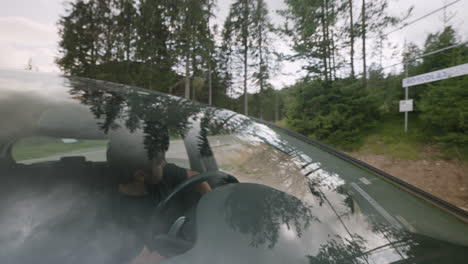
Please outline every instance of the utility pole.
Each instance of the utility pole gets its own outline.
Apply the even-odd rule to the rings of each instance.
[[[190,99],[190,76],[189,78],[190,72],[190,61],[189,56],[187,51],[185,65],[185,91],[184,95],[186,99]]]
[[[404,114],[405,114],[405,118],[404,131],[406,133],[408,129],[408,111],[405,111]],[[405,61],[404,68],[405,66],[405,78],[408,78],[408,65]],[[408,98],[408,86],[405,86],[405,99],[407,102]]]
[[[208,69],[209,67],[208,72],[209,70],[208,75],[208,83],[209,93],[208,104],[211,105],[212,105],[212,77],[211,66],[211,62],[209,62]],[[211,60],[211,57],[210,58]]]
[[[361,20],[362,26],[362,42],[363,70],[363,86],[366,90],[367,86],[367,74],[366,55],[366,7],[365,0],[362,0],[362,22]]]

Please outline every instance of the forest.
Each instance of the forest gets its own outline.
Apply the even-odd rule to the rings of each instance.
[[[403,115],[398,112],[398,102],[404,98],[403,78],[462,64],[468,63],[468,47],[464,44],[430,56],[421,56],[462,42],[462,38],[447,19],[427,35],[423,47],[409,42],[402,47],[392,46],[390,31],[404,25],[412,15],[412,8],[397,15],[389,13],[389,0],[284,0],[285,8],[281,10],[271,10],[265,0],[233,0],[226,18],[219,24],[216,0],[76,0],[67,4],[66,10],[58,22],[60,39],[57,63],[66,74],[120,83],[177,95],[202,103],[224,108],[278,124],[346,151],[358,150],[364,143],[364,139],[372,133],[381,133],[383,138],[391,128],[381,129],[386,125],[395,123],[403,131]],[[417,131],[403,136],[415,141],[428,142],[452,149],[461,156],[468,157],[468,76],[411,87],[410,96],[415,102],[415,111],[410,114],[410,131]],[[301,75],[293,85],[277,88],[272,82],[274,76],[281,75],[283,62],[294,62],[301,65]],[[385,68],[388,50],[401,62],[400,66],[389,70]],[[275,47],[279,40],[289,44],[289,53]]]

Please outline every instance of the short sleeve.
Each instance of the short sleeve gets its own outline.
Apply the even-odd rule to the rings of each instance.
[[[178,185],[182,182],[188,177],[186,169],[176,166],[178,165],[171,164],[167,164],[164,166],[163,173],[163,180],[168,187],[172,189],[173,188]]]

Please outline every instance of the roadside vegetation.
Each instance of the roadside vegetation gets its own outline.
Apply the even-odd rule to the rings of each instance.
[[[404,47],[393,45],[389,32],[396,28],[406,26],[413,9],[403,10],[397,16],[388,12],[389,0],[364,1],[346,0],[284,0],[286,8],[272,11],[264,0],[233,0],[226,19],[220,24],[216,24],[216,0],[118,0],[75,0],[67,5],[67,10],[58,23],[60,30],[60,54],[56,63],[68,74],[138,86],[181,96],[196,101],[226,108],[248,115],[274,122],[345,151],[376,153],[400,158],[419,159],[429,147],[440,152],[434,158],[467,160],[468,141],[468,77],[460,77],[411,87],[409,97],[415,101],[415,110],[410,112],[409,133],[403,133],[403,114],[398,113],[398,102],[404,98],[402,79],[407,75],[412,76],[462,64],[468,62],[468,47],[463,45],[421,58],[425,54],[458,44],[463,40],[450,24],[450,18],[446,18],[427,35],[423,46],[406,42]],[[273,87],[272,78],[282,72],[281,63],[287,61],[302,64],[301,78],[293,85],[286,87]],[[385,69],[389,50],[392,58],[399,57],[402,63],[398,68]],[[284,53],[274,48],[278,40],[288,43],[291,52]]]
[[[107,140],[79,140],[75,142],[71,143],[64,143],[61,139],[57,138],[43,137],[29,137],[21,140],[15,144],[12,150],[12,154],[14,159],[18,161],[47,157],[62,153],[83,150],[87,149],[106,148],[107,144]]]
[[[416,115],[410,115],[409,120],[410,127],[406,134],[403,130],[403,117],[399,115],[390,116],[377,126],[365,137],[361,146],[356,151],[360,154],[372,154],[383,155],[390,158],[400,159],[417,160],[427,159],[432,160],[458,160],[463,161],[468,164],[468,152],[466,147],[453,144],[445,144],[434,137],[433,132],[430,127],[426,122]]]
[[[452,159],[468,161],[468,89],[468,77],[458,77],[433,83],[411,87],[409,97],[415,100],[415,111],[409,113],[409,132],[404,133],[403,113],[398,113],[398,101],[404,97],[401,81],[406,74],[402,73],[385,75],[379,68],[371,67],[366,89],[347,84],[345,80],[335,81],[331,87],[325,87],[322,81],[304,81],[287,89],[287,95],[285,105],[285,117],[280,124],[346,151],[366,152],[406,159],[422,159],[426,150],[431,149],[436,153],[430,157],[437,159]],[[468,62],[468,48],[464,46],[421,59],[414,60],[407,64],[409,76],[420,74],[462,64]],[[421,51],[417,46],[410,44],[403,53],[403,59],[407,60],[459,42],[459,38],[451,27],[447,27],[442,31],[428,36],[424,47]]]

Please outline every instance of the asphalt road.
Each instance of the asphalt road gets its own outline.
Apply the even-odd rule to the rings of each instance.
[[[106,162],[106,147],[98,147],[100,148],[83,149],[74,151],[59,153],[49,156],[41,158],[32,159],[19,161],[19,163],[28,164],[38,163],[39,162],[56,161],[63,157],[78,156],[84,156],[87,161],[100,162]],[[188,160],[184,144],[182,140],[175,140],[171,142],[169,151],[166,153],[166,157],[173,162],[178,163],[182,160]]]

